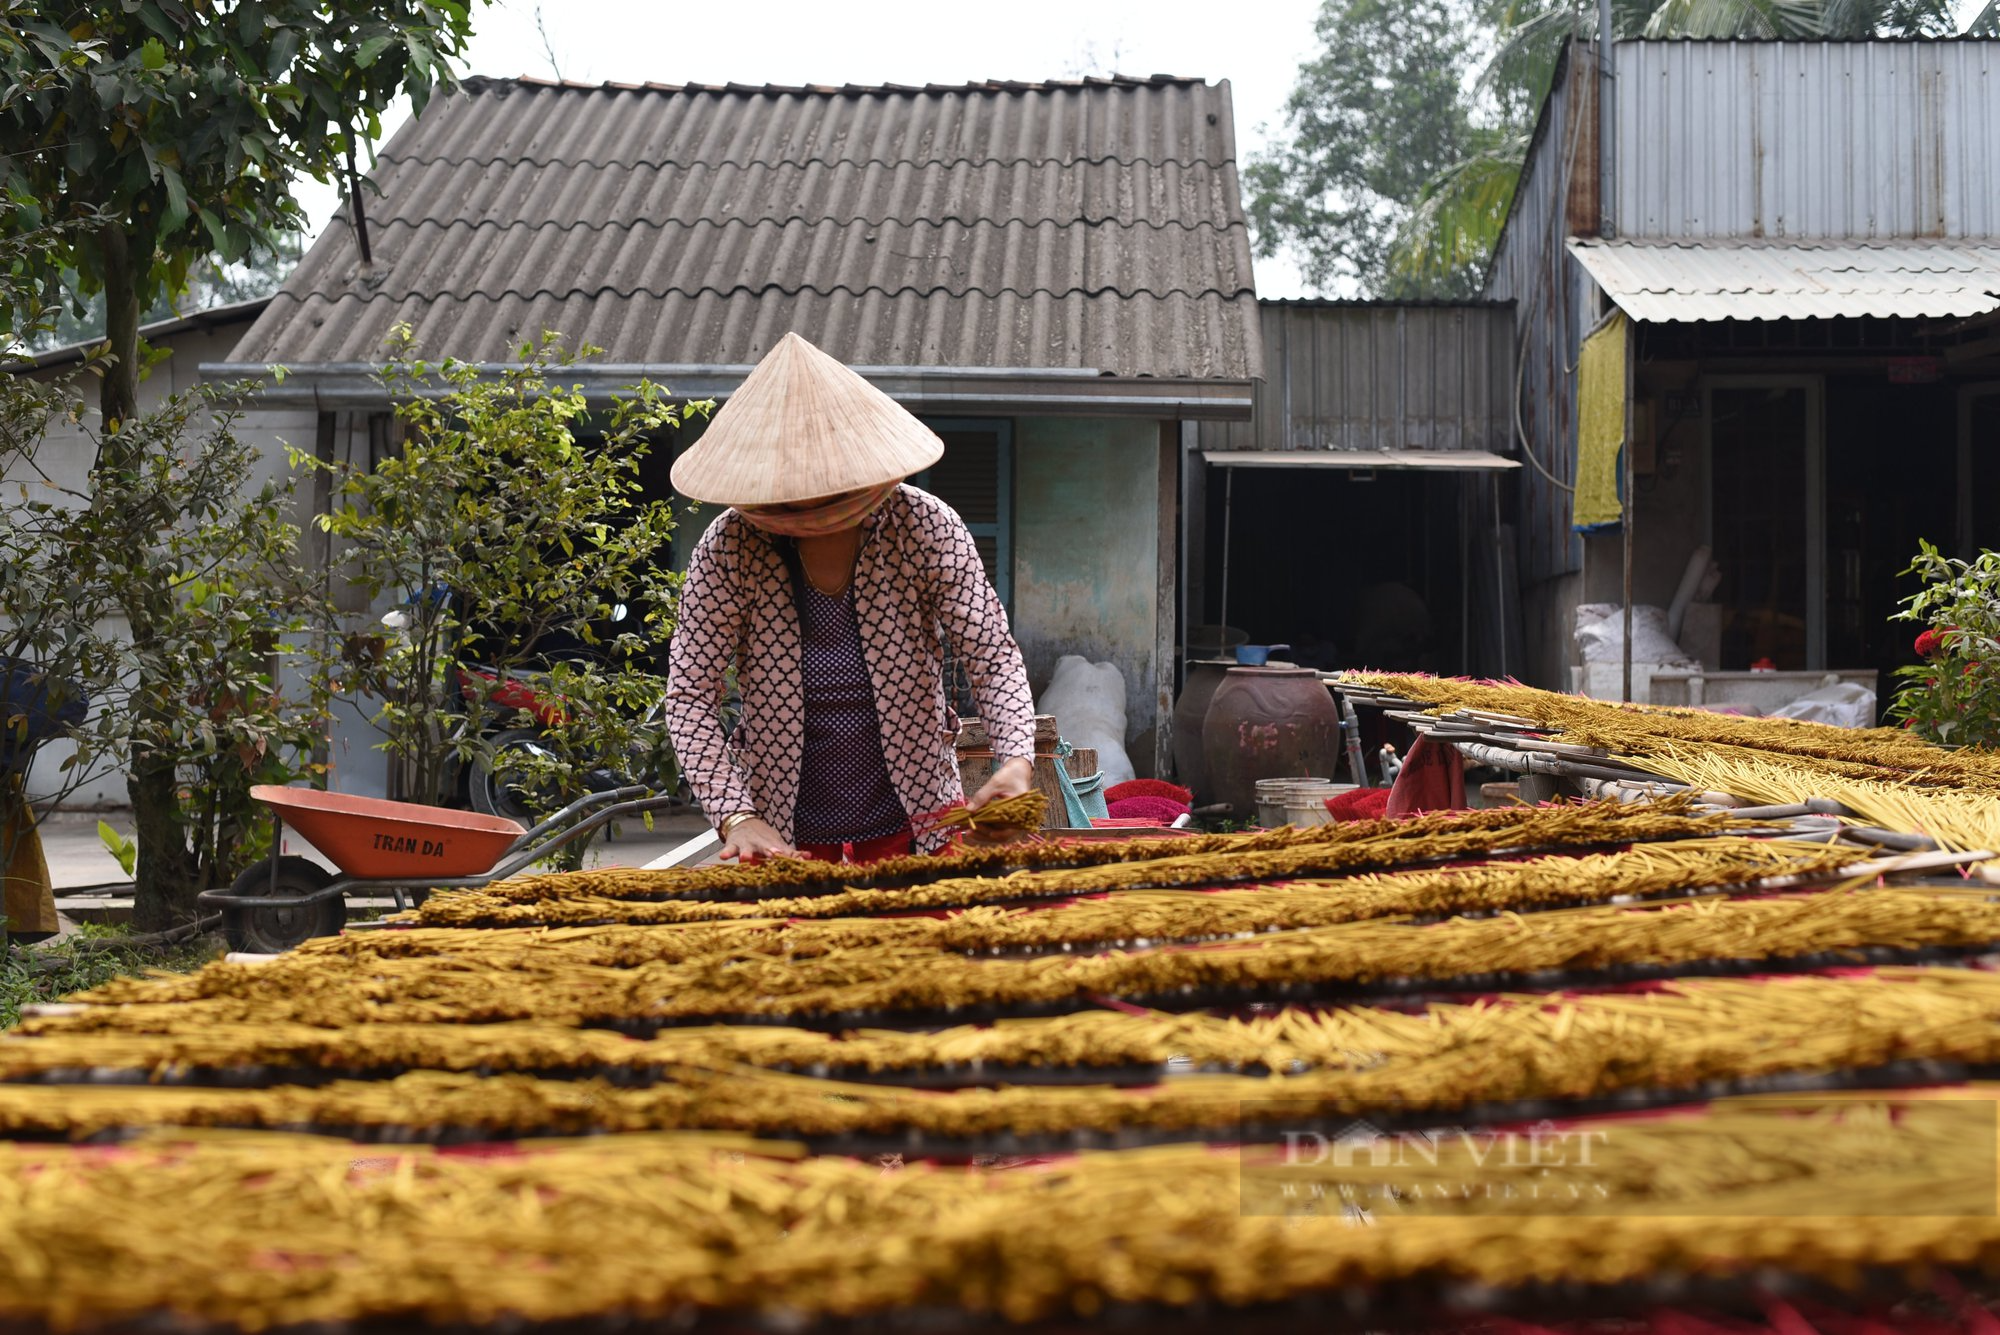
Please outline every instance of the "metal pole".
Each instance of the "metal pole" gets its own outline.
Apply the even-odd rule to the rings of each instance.
[[[1225,467],[1224,529],[1221,574],[1221,593],[1219,617],[1220,628],[1219,633],[1223,639],[1227,639],[1231,531],[1233,508],[1233,481],[1236,471],[1235,467]]]
[[[1615,128],[1614,84],[1615,76],[1613,49],[1614,35],[1611,0],[1598,0],[1598,100],[1600,215],[1600,236],[1610,238],[1616,235],[1614,202],[1615,176]]]
[[[1460,644],[1461,672],[1471,674],[1472,585],[1470,567],[1470,542],[1471,508],[1469,492],[1474,483],[1472,477],[1462,477],[1458,483],[1460,580],[1459,585],[1461,604],[1461,639]],[[1498,583],[1496,570],[1496,592]]]
[[[1507,598],[1504,537],[1502,528],[1500,492],[1500,479],[1496,474],[1490,481],[1492,499],[1496,585],[1496,597],[1499,627],[1498,635],[1500,675],[1504,680],[1508,675],[1506,598]]]
[[[1181,423],[1180,428],[1180,455],[1177,589],[1178,673],[1175,684],[1177,689],[1185,684],[1189,652],[1191,563],[1191,545],[1194,539],[1191,529],[1193,469],[1200,465],[1195,449],[1197,439],[1195,423]],[[1202,521],[1205,529],[1205,505]]]
[[[1623,699],[1631,703],[1633,696],[1633,561],[1636,502],[1634,491],[1633,438],[1633,358],[1636,340],[1636,327],[1628,318],[1625,322],[1624,397],[1623,437],[1620,448],[1622,503],[1621,528],[1623,555]]]

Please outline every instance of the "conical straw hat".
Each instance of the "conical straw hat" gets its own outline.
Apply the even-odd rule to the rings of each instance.
[[[735,506],[779,504],[811,500],[899,481],[934,464],[944,452],[941,439],[890,397],[794,332],[785,334],[716,413],[699,439],[674,464],[671,475],[674,491],[697,500]]]

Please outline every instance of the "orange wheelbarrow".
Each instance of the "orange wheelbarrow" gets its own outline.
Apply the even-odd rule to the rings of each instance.
[[[565,845],[623,817],[685,805],[680,799],[635,786],[587,794],[529,830],[505,817],[301,788],[259,785],[250,794],[273,811],[272,855],[244,871],[227,890],[207,890],[196,897],[203,909],[222,912],[225,937],[234,951],[277,954],[315,936],[338,934],[346,923],[346,895],[355,891],[389,892],[399,909],[421,902],[432,889],[480,887],[515,874]],[[297,832],[337,866],[339,877],[304,856],[280,854],[279,823]]]

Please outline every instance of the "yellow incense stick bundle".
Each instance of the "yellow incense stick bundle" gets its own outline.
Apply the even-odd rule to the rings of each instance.
[[[1960,788],[2000,794],[2000,755],[1980,749],[1948,750],[1928,743],[1899,728],[1851,729],[1795,720],[1735,717],[1691,709],[1672,709],[1603,702],[1526,687],[1411,675],[1350,673],[1356,683],[1443,711],[1465,709],[1530,720],[1571,743],[1605,748],[1613,754],[1636,760],[1680,748],[1721,746],[1782,756],[1827,775]]]
[[[2000,906],[1969,896],[1883,888],[1747,900],[1708,900],[1643,910],[1597,907],[1417,925],[1391,919],[1306,928],[1187,948],[1163,946],[1091,955],[977,958],[895,939],[903,924],[855,921],[842,928],[847,937],[814,954],[794,954],[781,931],[730,942],[722,952],[621,968],[597,962],[593,947],[572,950],[573,937],[555,932],[492,955],[481,953],[480,934],[467,934],[467,953],[390,959],[318,954],[293,965],[213,964],[191,978],[120,979],[87,996],[99,1002],[184,1004],[215,1022],[270,1020],[333,1026],[358,1023],[543,1021],[566,1024],[656,1024],[740,1017],[809,1019],[907,1016],[915,1018],[1088,1008],[1107,996],[1187,1007],[1387,989],[1479,989],[1544,972],[1611,971],[1611,978],[1640,977],[1711,962],[1757,962],[1765,968],[1865,960],[1867,950],[1980,949],[2000,940]]]
[[[788,1320],[954,1311],[1024,1320],[1089,1317],[1110,1303],[1230,1306],[1317,1296],[1439,1304],[1470,1285],[1489,1308],[1539,1280],[1587,1297],[1598,1285],[1643,1284],[1648,1306],[1674,1299],[1673,1274],[1852,1281],[1860,1267],[1880,1267],[1922,1286],[1925,1273],[2000,1265],[1991,1183],[1964,1172],[1965,1106],[1917,1100],[1888,1115],[1874,1105],[1785,1113],[1729,1108],[1690,1122],[1598,1126],[1588,1174],[1619,1206],[1538,1203],[1430,1202],[1421,1212],[1374,1206],[1370,1228],[1342,1216],[1342,1195],[1378,1185],[1367,1167],[1182,1146],[1091,1155],[1042,1166],[938,1171],[796,1156],[723,1138],[652,1136],[542,1145],[523,1155],[466,1157],[401,1148],[361,1158],[348,1146],[286,1136],[210,1135],[104,1153],[38,1146],[0,1148],[0,1310],[32,1328],[63,1329],[170,1319],[247,1330],[320,1323],[377,1322],[434,1326],[785,1312]],[[1505,1154],[1448,1141],[1422,1180],[1508,1182]]]
[[[580,900],[594,913],[606,899],[661,904],[655,909],[629,911],[647,921],[692,921],[730,916],[734,905],[675,900],[676,896],[727,890],[763,905],[752,917],[844,916],[858,912],[896,912],[1147,888],[1214,885],[1384,869],[1493,854],[1709,837],[1751,824],[1723,816],[1687,814],[1685,800],[1631,806],[1607,802],[1440,813],[1407,821],[1379,821],[1222,838],[1223,844],[1199,839],[1134,841],[1084,847],[1124,849],[1124,857],[1002,875],[1005,853],[995,848],[924,862],[921,884],[873,889],[872,881],[895,881],[885,864],[842,869],[857,885],[843,892],[797,895],[787,893],[826,873],[812,863],[790,862],[747,868],[710,868],[670,872],[612,869],[516,879],[477,891],[437,893],[405,920],[427,926],[519,926],[580,920],[561,906]],[[1007,845],[1026,854],[1073,852],[1053,845]]]
[[[900,933],[949,949],[1179,940],[1388,917],[1499,911],[1755,885],[1771,878],[1826,879],[1860,859],[1856,849],[1793,841],[1717,838],[1644,844],[1618,854],[1548,857],[1308,880],[1210,892],[1135,889],[1033,910],[976,906],[941,919],[903,920]],[[731,939],[704,935],[692,926],[743,923],[747,932],[768,933],[776,921],[795,920],[788,937],[796,951],[813,936],[796,919],[837,920],[836,908],[922,908],[925,892],[885,890],[813,899],[782,899],[740,903],[558,899],[543,905],[552,926],[574,920],[590,939],[621,941],[619,961],[636,962],[653,942],[663,951],[685,949],[673,943]],[[463,933],[441,926],[405,932],[315,939],[296,953],[416,954],[461,941]],[[495,941],[520,940],[539,928],[494,928]],[[676,924],[691,926],[684,938],[643,929]],[[620,935],[602,926],[621,924],[636,930]]]
[[[924,1032],[867,1030],[828,1034],[775,1025],[668,1028],[650,1041],[532,1021],[484,1025],[405,1022],[324,1028],[290,1022],[214,1022],[193,1006],[105,1006],[67,1017],[28,1021],[21,1035],[0,1036],[0,1081],[88,1082],[122,1070],[158,1079],[184,1072],[230,1071],[280,1082],[323,1070],[394,1073],[407,1069],[631,1078],[679,1066],[745,1065],[802,1071],[916,1072],[949,1068],[1006,1082],[1008,1071],[1160,1065],[1178,1057],[1197,1068],[1367,1073],[1367,1081],[1353,1087],[1359,1102],[1424,1107],[1526,1098],[1575,1098],[1630,1087],[1680,1087],[1703,1079],[1756,1077],[1782,1071],[1828,1071],[1914,1058],[1983,1062],[2000,1052],[2000,975],[1975,970],[1891,969],[1864,976],[1763,981],[1681,980],[1658,992],[1433,1006],[1423,1014],[1357,1007],[1236,1018],[1107,1010]]]

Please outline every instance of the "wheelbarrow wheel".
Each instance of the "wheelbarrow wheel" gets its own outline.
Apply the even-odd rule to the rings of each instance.
[[[528,785],[517,758],[541,744],[541,734],[537,729],[524,728],[500,732],[491,741],[491,759],[480,757],[469,766],[467,799],[471,810],[482,814],[506,818],[531,826],[564,804],[556,796],[539,794]]]
[[[234,906],[225,912],[224,934],[232,950],[250,953],[279,954],[313,937],[339,934],[346,922],[345,896],[335,895],[312,904],[264,907]],[[292,855],[280,857],[275,878],[269,862],[261,859],[239,875],[230,887],[231,893],[247,897],[289,897],[309,894],[332,883],[335,875],[305,857]]]

